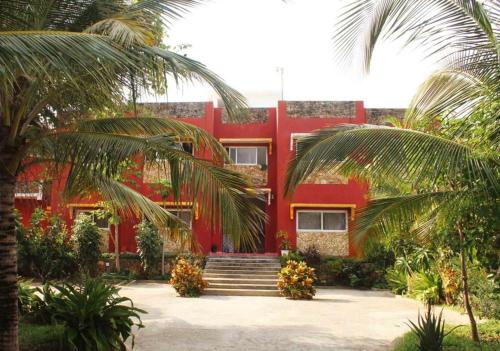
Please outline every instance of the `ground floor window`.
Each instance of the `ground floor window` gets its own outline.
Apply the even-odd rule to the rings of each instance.
[[[175,210],[167,208],[168,212],[169,212],[177,217],[184,222],[190,227],[188,228],[192,228],[192,213],[190,209],[175,209]]]
[[[311,231],[334,232],[343,232],[347,231],[347,211],[342,210],[330,211],[303,210],[301,211],[297,211],[297,231]]]
[[[100,210],[79,209],[75,209],[75,218],[80,214],[82,213],[87,215],[91,217],[99,229],[108,230],[109,228],[109,215],[103,215],[99,213],[96,213]]]

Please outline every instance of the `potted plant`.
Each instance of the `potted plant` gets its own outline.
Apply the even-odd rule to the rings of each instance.
[[[280,240],[281,257],[289,254],[290,250],[290,243],[289,236],[288,232],[287,232],[283,230],[279,230],[276,234],[276,239]]]

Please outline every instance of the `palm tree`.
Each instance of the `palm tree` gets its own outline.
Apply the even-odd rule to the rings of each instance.
[[[368,72],[373,52],[380,39],[402,39],[407,46],[417,46],[436,58],[441,65],[421,86],[410,104],[401,128],[347,125],[321,131],[301,142],[296,158],[290,164],[285,188],[288,194],[313,172],[323,169],[333,170],[347,176],[359,177],[381,184],[399,185],[401,193],[393,196],[373,198],[359,216],[355,232],[356,241],[361,244],[368,234],[381,234],[410,224],[415,234],[424,235],[440,224],[451,229],[459,235],[464,306],[470,318],[472,339],[479,341],[475,319],[470,305],[464,247],[463,216],[475,211],[478,203],[496,207],[499,190],[499,129],[498,118],[500,114],[499,27],[500,9],[498,3],[493,1],[455,0],[450,1],[432,0],[352,0],[346,7],[338,22],[334,39],[340,59],[361,58],[364,68]],[[489,146],[479,150],[466,144],[458,137],[445,138],[418,130],[425,126],[424,131],[439,127],[438,119],[466,118],[475,113],[484,114],[495,132],[491,133],[494,137],[485,141]]]
[[[245,106],[244,98],[201,63],[168,50],[162,43],[164,25],[170,20],[179,17],[199,1],[191,0],[141,0],[137,1],[115,0],[0,0],[0,311],[0,350],[18,350],[17,331],[17,277],[14,224],[14,195],[17,176],[30,165],[40,162],[56,172],[68,172],[66,196],[88,190],[96,191],[122,215],[143,215],[157,224],[175,224],[174,216],[118,179],[125,163],[141,155],[158,154],[171,169],[171,182],[175,198],[195,200],[206,219],[230,228],[239,241],[251,243],[263,214],[247,199],[252,196],[249,185],[243,176],[218,167],[227,157],[224,148],[206,132],[172,119],[147,117],[136,113],[134,118],[112,117],[113,113],[132,96],[133,106],[139,94],[144,91],[164,92],[170,76],[176,81],[200,80],[210,84],[222,98],[230,115],[235,117],[239,109]],[[197,158],[183,151],[179,144],[187,138],[193,143],[193,148],[211,156],[209,160]]]

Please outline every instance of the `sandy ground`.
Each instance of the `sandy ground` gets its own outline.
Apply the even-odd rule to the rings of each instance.
[[[344,289],[319,289],[313,301],[294,301],[276,297],[248,297],[204,296],[200,298],[179,298],[169,285],[163,284],[148,283],[131,285],[122,288],[121,295],[132,298],[136,306],[149,312],[142,319],[146,327],[136,333],[135,350],[143,351],[232,350],[256,351],[349,350],[387,350],[392,340],[408,330],[407,319],[416,319],[418,310],[424,308],[417,302],[408,298],[396,297],[388,292],[376,291],[363,291]],[[443,313],[448,324],[467,324],[467,316],[447,310]]]

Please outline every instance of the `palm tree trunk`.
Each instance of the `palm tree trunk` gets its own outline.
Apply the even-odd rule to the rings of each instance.
[[[470,321],[471,331],[471,336],[474,342],[480,342],[477,326],[470,303],[468,281],[467,269],[466,264],[464,242],[465,241],[464,234],[460,226],[456,226],[460,237],[460,260],[461,266],[462,282],[464,302],[464,306],[467,313]]]
[[[6,160],[0,156],[0,312],[0,350],[7,351],[18,351],[18,336],[17,273],[16,244],[14,214],[14,195],[16,178],[8,173],[2,166]]]

